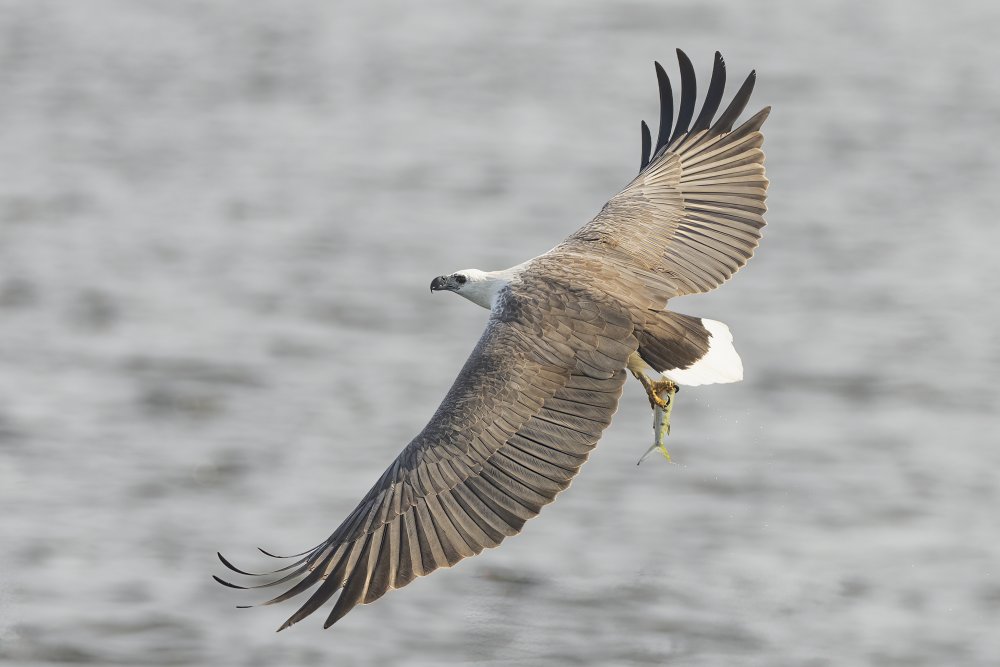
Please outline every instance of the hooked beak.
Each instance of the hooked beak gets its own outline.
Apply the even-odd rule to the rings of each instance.
[[[444,290],[448,289],[448,280],[447,276],[439,276],[434,278],[430,285],[430,292]]]

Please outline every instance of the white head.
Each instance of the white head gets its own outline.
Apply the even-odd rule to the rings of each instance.
[[[431,291],[452,291],[485,308],[492,309],[495,299],[501,290],[510,283],[509,271],[486,272],[476,269],[465,269],[449,275],[436,277],[432,282],[430,286]]]

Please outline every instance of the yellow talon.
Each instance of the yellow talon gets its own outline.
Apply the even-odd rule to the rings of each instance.
[[[664,410],[668,409],[672,401],[673,395],[678,391],[678,386],[673,382],[667,379],[663,379],[653,380],[644,373],[638,372],[633,372],[633,375],[638,379],[645,389],[652,409],[660,408]]]

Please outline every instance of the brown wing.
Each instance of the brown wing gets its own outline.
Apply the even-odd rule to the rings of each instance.
[[[627,188],[610,200],[596,217],[550,253],[596,256],[621,268],[629,269],[639,282],[654,290],[664,301],[670,297],[709,291],[721,285],[749,260],[760,239],[768,180],[764,176],[761,127],[770,110],[766,107],[735,130],[731,128],[749,100],[756,77],[752,71],[721,116],[711,123],[721,103],[725,82],[725,64],[718,52],[704,107],[689,129],[696,98],[694,71],[686,55],[678,49],[682,86],[677,122],[671,133],[673,101],[669,79],[657,62],[656,70],[660,88],[661,117],[657,143],[650,158],[651,138],[644,122],[641,172]]]
[[[291,566],[288,574],[264,587],[302,579],[266,605],[279,602],[318,586],[304,605],[287,620],[281,630],[309,615],[343,588],[324,626],[329,627],[356,605],[370,603],[394,588],[499,544],[507,536],[513,535],[569,484],[612,419],[626,377],[624,369],[628,355],[637,348],[632,322],[620,304],[546,276],[530,276],[508,290],[463,370],[426,428],[406,447],[352,513],[328,539]]]

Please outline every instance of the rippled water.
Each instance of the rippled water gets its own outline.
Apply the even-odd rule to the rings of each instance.
[[[629,2],[379,3],[0,1],[0,659],[13,663],[335,665],[549,664],[792,665],[989,665],[1000,655],[1000,520],[996,266],[1000,9],[986,3]],[[254,546],[293,553],[329,534],[434,409],[478,336],[486,313],[451,295],[428,295],[430,277],[468,266],[503,268],[545,250],[588,219],[638,166],[638,119],[657,115],[652,59],[670,62],[676,45],[686,49],[706,76],[713,49],[723,50],[734,79],[755,66],[760,76],[753,106],[774,105],[765,143],[771,187],[766,241],[750,266],[718,293],[678,300],[676,310],[721,319],[732,327],[747,370],[744,384],[682,391],[670,444],[676,466],[656,459],[635,467],[651,436],[648,405],[631,382],[617,418],[572,489],[504,546],[356,610],[328,632],[317,617],[274,635],[294,606],[234,610],[258,598],[215,586],[217,548],[248,568],[265,566]]]

